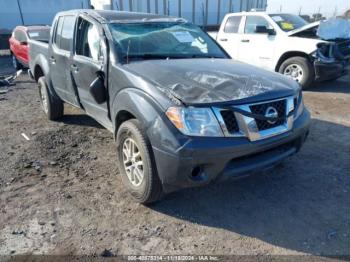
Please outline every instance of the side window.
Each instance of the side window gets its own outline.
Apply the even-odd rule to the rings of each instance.
[[[60,45],[60,48],[64,50],[69,51],[71,50],[71,45],[73,38],[74,34],[75,20],[76,20],[74,16],[65,16],[63,25],[62,30]]]
[[[68,51],[70,51],[71,48],[72,38],[73,40],[75,21],[75,17],[73,16],[66,16],[64,17],[60,17],[58,21],[55,35],[54,40],[55,45],[60,49]]]
[[[24,32],[20,30],[16,30],[14,34],[15,39],[20,42],[27,42],[27,38],[25,33]]]
[[[245,33],[248,34],[255,34],[256,32],[256,27],[259,26],[264,26],[269,29],[272,29],[272,27],[265,18],[258,16],[247,16],[245,27]]]
[[[225,25],[224,32],[227,33],[238,33],[238,32],[242,17],[240,16],[232,16],[230,17],[229,17]]]
[[[60,47],[60,44],[62,29],[64,17],[59,17],[56,28],[54,39],[54,44],[58,47]]]
[[[97,26],[89,22],[82,19],[81,20],[80,24],[79,22],[78,36],[76,46],[76,54],[91,58],[96,61],[100,61],[101,49],[101,40],[99,34],[99,32]]]

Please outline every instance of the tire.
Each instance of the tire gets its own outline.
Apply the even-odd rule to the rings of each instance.
[[[63,116],[64,108],[63,101],[59,98],[56,96],[52,95],[47,86],[46,82],[45,77],[40,77],[38,81],[39,92],[40,98],[41,106],[44,112],[49,120],[56,120],[62,117]]]
[[[141,126],[139,121],[134,118],[123,123],[120,127],[117,133],[117,152],[119,168],[122,178],[123,183],[137,202],[144,204],[152,203],[158,201],[162,196],[162,186],[157,171],[150,142]],[[127,148],[134,142],[134,157],[134,165],[130,159],[130,161],[123,163],[128,159],[126,155],[123,151],[128,151]],[[140,165],[136,165],[136,163],[142,163],[142,169]],[[131,165],[138,166],[133,169]],[[141,177],[143,179],[137,179],[137,177]],[[138,173],[138,175],[134,174]]]
[[[313,82],[315,78],[315,74],[314,69],[312,65],[308,59],[304,57],[291,57],[283,62],[280,67],[279,69],[279,73],[283,74],[290,77],[300,83],[303,88],[309,87]],[[295,70],[294,72],[292,71]]]
[[[21,65],[17,58],[13,55],[12,56],[12,61],[13,67],[17,70],[23,69],[22,63]]]

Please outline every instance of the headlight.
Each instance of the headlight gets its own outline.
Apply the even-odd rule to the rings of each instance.
[[[304,105],[303,100],[302,92],[301,90],[296,98],[296,102],[295,107],[296,112],[294,118],[295,119],[296,119],[303,113],[304,109]]]
[[[183,107],[170,107],[166,112],[166,114],[169,119],[183,134],[191,136],[223,137],[224,136],[222,131],[216,118],[214,114],[210,108],[197,108],[191,107],[187,108]]]

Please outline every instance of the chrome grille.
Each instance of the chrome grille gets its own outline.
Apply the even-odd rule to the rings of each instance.
[[[272,102],[253,105],[250,106],[251,112],[254,114],[265,116],[265,114],[268,108],[271,107],[275,108],[277,110],[279,119],[281,117],[287,116],[286,115],[286,100],[279,100],[281,101],[276,101]],[[265,130],[276,127],[282,125],[286,122],[286,119],[280,119],[273,123],[271,123],[267,122],[269,121],[256,119],[256,123],[259,130]]]
[[[213,110],[217,118],[226,137],[247,137],[249,140],[254,141],[274,136],[291,130],[293,125],[294,116],[290,114],[296,107],[297,101],[295,96],[282,99],[280,99],[257,103],[240,105],[234,105],[230,107],[221,108],[219,107],[214,107]],[[276,122],[257,119],[252,115],[257,115],[266,116],[266,112],[269,107],[273,107],[278,112],[278,118],[287,117],[283,119],[277,119]],[[241,112],[244,111],[253,114],[248,116]]]

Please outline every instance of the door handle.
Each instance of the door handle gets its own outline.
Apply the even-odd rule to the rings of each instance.
[[[224,42],[228,41],[228,39],[221,39],[219,40]]]
[[[251,41],[248,39],[242,39],[241,42],[245,43],[249,43]]]
[[[75,73],[77,73],[79,70],[77,65],[73,64],[72,63],[71,68],[74,72]]]
[[[49,60],[52,64],[55,64],[56,63],[56,59],[54,57],[50,57]]]

